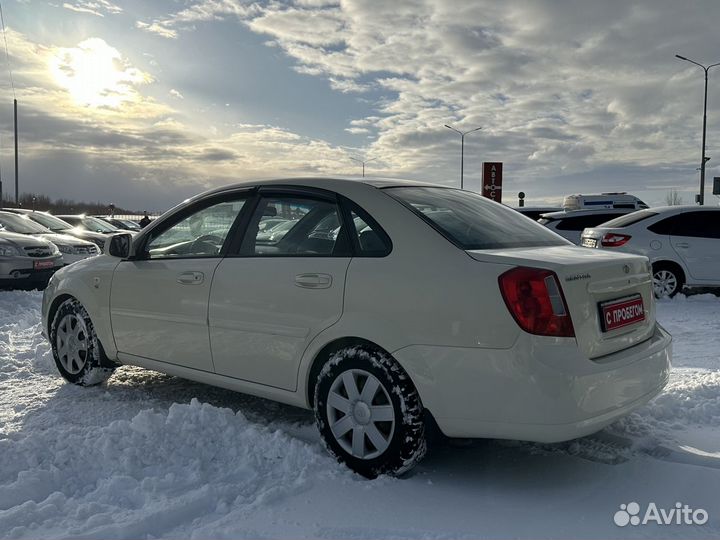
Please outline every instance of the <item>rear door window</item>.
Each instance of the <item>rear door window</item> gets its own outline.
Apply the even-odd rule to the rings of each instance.
[[[670,234],[673,236],[679,236],[705,238],[720,238],[720,211],[692,211],[690,212],[685,212],[676,216]]]

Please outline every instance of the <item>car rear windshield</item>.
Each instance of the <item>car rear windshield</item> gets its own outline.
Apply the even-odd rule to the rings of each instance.
[[[658,215],[658,213],[650,210],[641,210],[628,214],[626,214],[606,222],[602,224],[603,227],[614,228],[620,228],[629,226],[654,216]]]
[[[464,250],[556,246],[569,243],[541,225],[521,215],[512,209],[493,202],[475,193],[451,188],[431,187],[395,187],[382,190],[399,201],[414,212],[456,245]]]

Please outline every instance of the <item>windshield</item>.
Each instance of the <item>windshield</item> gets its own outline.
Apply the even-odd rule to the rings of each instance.
[[[104,233],[113,232],[119,230],[114,227],[99,219],[91,217],[85,217],[81,220],[84,227],[90,230]]]
[[[649,210],[639,210],[639,211],[626,214],[606,222],[602,224],[602,227],[615,228],[619,228],[628,226],[657,215],[659,213]]]
[[[40,212],[35,212],[26,215],[28,218],[54,231],[68,230],[73,228],[71,225],[60,219],[54,216]]]
[[[457,189],[428,187],[399,187],[383,189],[385,192],[398,200],[430,224],[453,243],[466,250],[553,246],[566,245],[570,243],[541,225],[523,216],[512,209],[493,202],[478,194]]]
[[[47,228],[39,224],[34,222],[27,217],[9,213],[7,214],[0,214],[0,226],[6,231],[24,234],[29,234],[50,233],[51,231]]]

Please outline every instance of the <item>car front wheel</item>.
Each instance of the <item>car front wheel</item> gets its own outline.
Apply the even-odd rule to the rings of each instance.
[[[420,398],[408,375],[392,358],[382,352],[357,348],[348,348],[335,353],[321,371],[316,385],[315,396],[315,411],[318,427],[327,448],[340,461],[356,472],[368,478],[374,478],[381,474],[399,475],[411,469],[422,459],[426,451],[426,443]]]
[[[51,327],[50,338],[54,360],[57,368],[63,378],[69,382],[83,386],[90,386],[98,384],[108,379],[112,374],[114,369],[104,358],[100,343],[97,338],[93,324],[84,306],[75,299],[69,299],[61,304],[54,317]]]

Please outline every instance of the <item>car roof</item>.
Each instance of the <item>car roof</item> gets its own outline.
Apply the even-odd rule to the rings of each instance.
[[[654,212],[661,213],[674,212],[697,211],[703,211],[720,210],[720,206],[711,206],[703,205],[705,206],[691,205],[674,205],[672,206],[668,206],[654,207],[646,209]]]
[[[638,209],[581,209],[577,210],[552,212],[544,214],[540,217],[555,220],[573,217],[580,217],[589,215],[608,214],[615,214],[622,215],[638,211]]]
[[[222,186],[204,192],[193,197],[194,198],[252,187],[273,186],[286,186],[311,187],[336,191],[342,191],[343,186],[351,184],[363,184],[380,189],[394,187],[428,187],[451,188],[448,186],[412,180],[378,177],[367,178],[339,177],[293,177],[251,180]]]
[[[509,207],[519,212],[523,212],[525,211],[530,212],[545,211],[549,213],[551,212],[562,211],[562,207],[558,206],[553,206],[550,205],[546,206],[535,206],[513,207]]]

